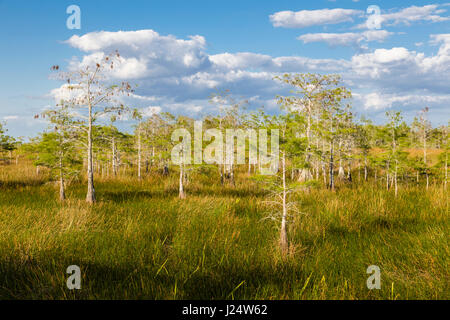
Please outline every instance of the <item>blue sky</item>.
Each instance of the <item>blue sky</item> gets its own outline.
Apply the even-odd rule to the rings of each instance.
[[[163,110],[195,116],[214,111],[208,100],[209,94],[218,89],[229,89],[238,96],[249,99],[254,107],[262,105],[275,113],[274,94],[288,93],[286,88],[270,79],[279,72],[305,72],[340,73],[354,94],[353,104],[356,111],[382,122],[384,112],[390,108],[402,110],[409,121],[422,107],[431,106],[430,119],[436,124],[446,124],[449,118],[450,90],[448,83],[450,67],[450,4],[443,1],[368,1],[364,0],[308,1],[255,1],[251,0],[231,1],[117,1],[113,0],[77,1],[36,1],[0,0],[0,36],[2,40],[0,90],[0,120],[6,121],[10,134],[16,136],[31,136],[44,129],[47,124],[32,117],[54,103],[60,83],[49,79],[50,67],[57,64],[66,69],[75,56],[79,61],[118,48],[126,60],[119,76],[139,85],[136,99],[130,102],[145,111]],[[81,30],[68,30],[66,8],[73,3],[81,8]],[[369,5],[377,5],[381,11],[381,24],[379,29],[368,29],[366,23],[369,16],[366,11]],[[121,125],[126,128],[126,121]]]

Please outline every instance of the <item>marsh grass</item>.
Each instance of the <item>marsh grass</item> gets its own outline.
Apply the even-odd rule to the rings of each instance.
[[[6,166],[0,167],[0,298],[5,299],[449,299],[449,230],[448,197],[440,185],[433,186],[426,192],[422,186],[401,187],[398,198],[372,182],[341,186],[335,193],[322,189],[295,195],[303,214],[290,217],[288,233],[290,244],[288,257],[281,257],[278,248],[278,226],[270,220],[263,220],[268,210],[262,203],[265,192],[244,173],[238,174],[236,187],[221,185],[215,175],[193,175],[187,187],[188,199],[178,200],[176,172],[170,178],[155,174],[140,181],[133,177],[121,177],[95,180],[98,202],[91,207],[84,202],[86,188],[82,182],[73,182],[67,189],[68,200],[64,203],[57,201],[57,188],[44,171],[38,177],[32,165]],[[66,268],[73,264],[80,266],[82,273],[82,290],[66,289]],[[366,269],[370,264],[381,267],[381,290],[368,290]]]

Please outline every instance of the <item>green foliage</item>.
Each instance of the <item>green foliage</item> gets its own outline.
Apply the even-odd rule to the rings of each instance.
[[[6,151],[12,151],[16,149],[17,148],[17,144],[16,140],[12,137],[8,135],[4,134],[7,132],[7,128],[6,130],[1,122],[0,124],[0,152],[2,153]]]
[[[82,163],[80,156],[76,149],[73,145],[72,141],[64,141],[58,132],[42,133],[38,143],[36,149],[40,157],[34,161],[35,165],[43,166],[49,168],[51,173],[55,177],[60,177],[62,174],[63,178],[77,175],[81,169]]]

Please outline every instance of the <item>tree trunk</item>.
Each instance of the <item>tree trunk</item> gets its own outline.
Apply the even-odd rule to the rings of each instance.
[[[333,164],[334,166],[333,160],[334,162],[333,155],[333,147],[331,142],[330,147],[330,158],[329,169],[330,183],[330,187],[331,191],[334,191],[335,188],[334,183],[334,177],[333,170],[334,172]]]
[[[397,161],[395,169],[394,179],[395,191],[395,197],[397,197],[398,193],[397,175],[398,173],[398,161]]]
[[[66,197],[65,194],[64,181],[64,177],[62,161],[62,157],[60,156],[59,162],[60,176],[60,184],[59,197],[61,201],[64,201]]]
[[[139,124],[138,137],[138,179],[141,179],[141,137],[140,126]]]
[[[340,140],[339,145],[339,160],[338,175],[338,179],[340,180],[344,180],[345,176],[345,173],[344,169],[342,165],[342,154],[341,147],[342,143]]]
[[[152,167],[154,163],[155,151],[155,146],[152,146],[152,154],[151,165]]]
[[[112,163],[113,173],[115,177],[117,174],[117,163],[116,150],[115,143],[115,139],[113,136],[112,141]]]
[[[316,172],[316,178],[317,182],[319,180],[320,170],[319,165],[320,167],[319,161],[316,162],[316,168],[315,166]]]
[[[230,166],[230,179],[233,186],[235,186],[235,180],[234,171],[234,167],[232,163]]]
[[[446,150],[445,153],[446,151],[445,166],[445,171],[444,186],[445,191],[447,186],[448,172],[448,154]]]
[[[364,164],[364,179],[367,183],[368,177],[367,162],[367,158],[365,155]]]
[[[386,173],[386,189],[389,190],[389,177],[390,179],[389,174],[389,161],[387,162]]]
[[[312,179],[312,175],[309,169],[310,168],[305,168],[301,169],[301,170],[297,181],[304,182],[308,181]]]
[[[287,193],[286,184],[286,177],[285,172],[286,174],[285,165],[285,155],[283,151],[282,161],[283,173],[282,171],[283,187],[283,196],[282,201],[283,209],[281,225],[280,238],[280,245],[281,251],[284,257],[287,254],[288,248],[287,230],[286,227],[287,209],[286,198]]]
[[[93,148],[92,125],[92,107],[90,103],[89,106],[89,115],[88,138],[88,143],[87,166],[87,170],[88,188],[87,192],[86,201],[89,203],[93,203],[96,201],[95,194],[94,182],[93,171]]]
[[[60,179],[60,184],[59,197],[61,201],[64,201],[66,198],[65,193],[64,180],[61,172]]]
[[[352,182],[352,178],[351,167],[351,163],[349,159],[348,163],[348,167],[347,180],[350,182]]]
[[[427,168],[427,146],[426,141],[427,143],[426,134],[426,128],[424,127],[423,143],[424,161],[425,168],[426,172],[426,190],[428,190],[429,186],[429,178]]]
[[[342,166],[340,162],[338,170],[338,176],[339,180],[344,180],[345,176],[345,172],[343,167]]]
[[[219,163],[218,167],[220,178],[220,182],[223,187],[224,184],[224,176],[222,167],[223,165],[221,166]]]
[[[425,166],[427,166],[427,153],[426,136],[426,131],[424,128],[423,144],[424,161]]]
[[[181,199],[185,199],[185,194],[183,186],[183,164],[181,160],[180,161],[180,168],[179,185],[179,198]]]
[[[307,165],[306,171],[302,172],[301,176],[303,176],[303,181],[307,181],[311,179],[312,178],[311,174],[309,170],[309,167],[311,155],[310,151],[311,149],[311,101],[309,98],[308,103],[308,111],[307,122],[306,135],[307,139],[306,156],[305,161],[306,167]]]

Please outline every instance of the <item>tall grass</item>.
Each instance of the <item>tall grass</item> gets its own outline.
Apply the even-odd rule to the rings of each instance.
[[[448,196],[440,186],[432,186],[427,192],[420,186],[401,187],[398,198],[373,182],[341,186],[334,194],[323,188],[295,195],[302,213],[290,218],[288,234],[290,247],[288,257],[281,257],[278,248],[278,225],[266,219],[268,209],[263,203],[266,194],[244,173],[238,174],[235,187],[221,186],[215,174],[193,175],[187,187],[188,199],[178,200],[176,172],[170,178],[154,174],[140,181],[133,177],[96,179],[97,203],[89,207],[84,201],[86,186],[81,182],[73,182],[67,189],[68,200],[62,204],[57,198],[57,186],[50,182],[45,172],[38,176],[32,166],[24,165],[0,166],[0,298],[5,299],[449,299],[449,229]],[[82,274],[82,290],[68,290],[66,268],[74,264],[80,266]],[[378,265],[381,269],[381,290],[369,290],[366,285],[368,265]]]

